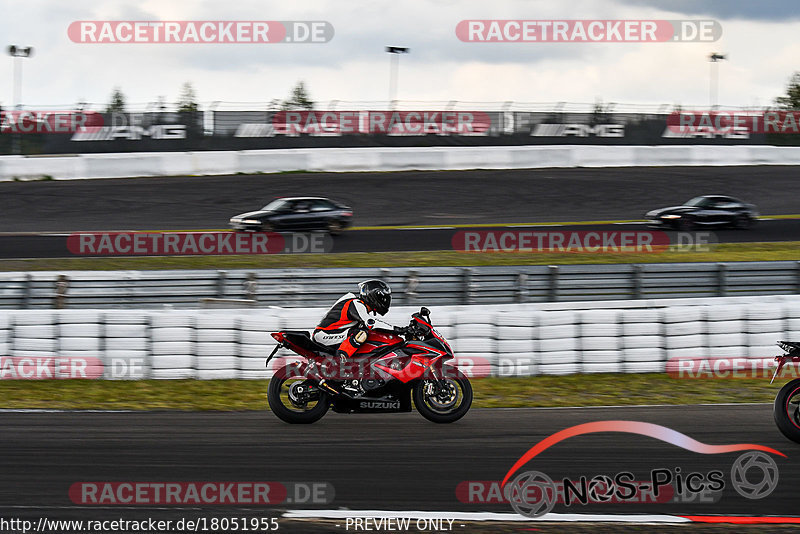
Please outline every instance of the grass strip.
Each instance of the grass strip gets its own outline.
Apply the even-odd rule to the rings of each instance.
[[[667,251],[659,253],[529,253],[515,252],[469,253],[453,251],[399,252],[273,255],[128,257],[21,259],[0,260],[0,271],[119,270],[212,269],[310,268],[459,266],[603,264],[641,263],[762,261],[800,260],[800,241],[786,242],[728,243],[714,246],[711,251]]]
[[[770,385],[768,379],[675,379],[660,373],[642,374],[604,374],[473,379],[474,407],[485,408],[632,405],[726,403],[771,403],[784,381]],[[1,380],[0,385],[0,408],[25,409],[66,409],[220,411],[266,410],[266,380],[149,380],[127,381],[83,380]]]

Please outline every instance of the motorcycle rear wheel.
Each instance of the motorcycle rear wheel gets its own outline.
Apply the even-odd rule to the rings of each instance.
[[[316,403],[309,407],[309,402],[303,403],[296,403],[292,401],[292,387],[309,380],[302,377],[297,364],[289,364],[277,370],[268,384],[267,398],[270,408],[277,417],[290,424],[310,424],[316,422],[326,414],[331,402],[330,396],[325,391],[319,391],[316,395]]]
[[[794,442],[800,443],[800,379],[796,379],[783,386],[777,395],[774,404],[773,414],[776,425],[783,435]]]
[[[427,379],[419,380],[413,388],[412,395],[417,411],[425,418],[436,423],[443,424],[455,422],[464,416],[468,411],[472,403],[473,393],[469,380],[458,370],[447,371],[446,384],[450,391],[450,395],[446,399],[442,399],[428,391],[435,381]]]

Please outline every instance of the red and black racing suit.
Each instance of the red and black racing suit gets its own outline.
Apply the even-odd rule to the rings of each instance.
[[[327,346],[338,345],[337,355],[351,357],[367,338],[368,330],[373,327],[375,314],[354,293],[347,293],[333,304],[314,331],[313,338],[316,342]]]

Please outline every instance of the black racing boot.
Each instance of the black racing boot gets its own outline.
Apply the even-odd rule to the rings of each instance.
[[[348,367],[352,363],[351,358],[344,350],[338,350],[337,355],[340,361],[339,373],[339,377],[343,382],[342,388],[347,394],[359,396],[365,393],[358,378]]]

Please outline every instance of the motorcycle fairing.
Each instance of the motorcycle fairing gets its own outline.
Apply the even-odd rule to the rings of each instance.
[[[387,355],[376,361],[373,366],[388,374],[403,383],[408,383],[421,377],[431,367],[448,355],[443,351],[425,342],[407,342],[399,355],[395,352]]]

